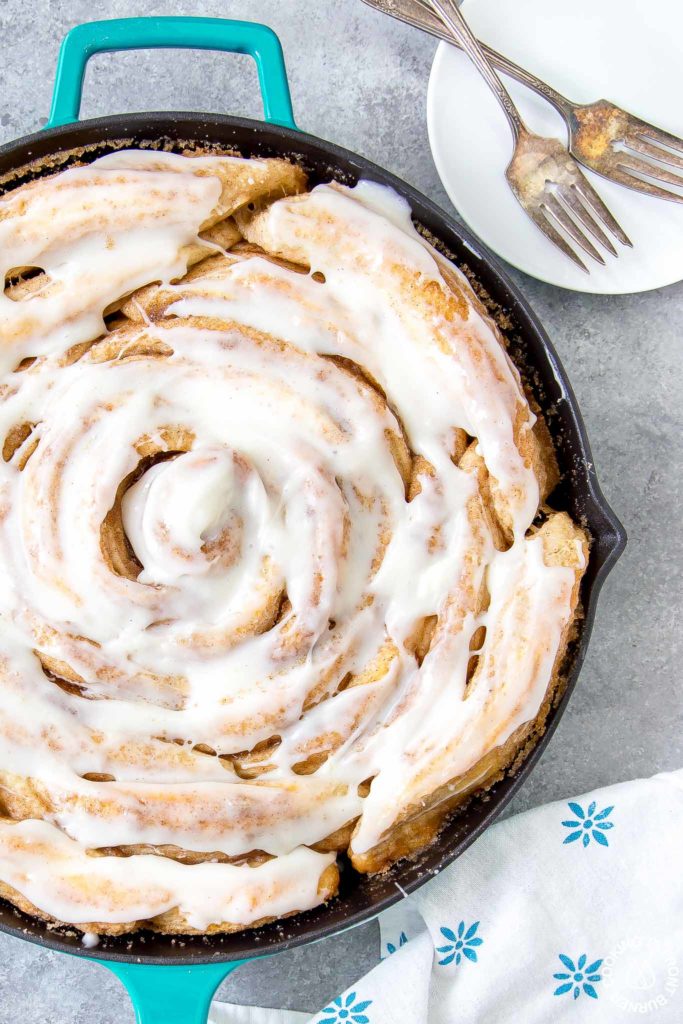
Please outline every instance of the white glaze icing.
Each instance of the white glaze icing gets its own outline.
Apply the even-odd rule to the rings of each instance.
[[[292,908],[308,909],[318,902],[315,884],[322,865],[333,863],[334,854],[320,855],[304,847],[254,868],[215,863],[187,865],[156,855],[89,857],[81,846],[47,823],[38,821],[25,821],[15,824],[0,823],[0,871],[4,879],[36,905],[42,906],[48,890],[50,911],[60,919],[76,924],[97,921],[113,924],[146,919],[179,907],[191,928],[203,930],[219,920],[249,925],[266,916],[277,917],[289,913]],[[93,895],[84,897],[82,878],[88,877]]]
[[[352,847],[359,854],[373,847],[403,811],[466,770],[538,713],[571,609],[574,570],[544,565],[540,539],[527,535],[540,500],[536,477],[515,436],[534,424],[516,373],[459,271],[451,269],[464,300],[450,304],[437,257],[413,229],[407,205],[390,191],[366,182],[351,190],[321,185],[308,195],[276,201],[253,224],[254,237],[269,250],[324,274],[324,284],[253,254],[227,258],[220,274],[171,287],[176,296],[163,320],[130,329],[116,358],[98,362],[97,347],[65,366],[61,353],[102,333],[104,308],[143,283],[176,279],[185,268],[183,253],[215,211],[227,158],[188,158],[122,151],[59,176],[46,188],[0,200],[0,248],[7,267],[42,266],[54,284],[21,303],[0,294],[0,439],[22,422],[34,428],[10,461],[0,463],[0,618],[3,626],[0,728],[0,763],[6,793],[30,777],[45,801],[45,822],[0,823],[0,878],[49,914],[71,923],[138,921],[178,906],[193,928],[225,921],[243,924],[315,905],[320,874],[335,858],[306,848],[360,815]],[[122,480],[137,469],[142,439],[163,452],[169,426],[191,438],[191,449],[148,467],[122,499],[122,524],[142,570],[136,580],[115,573],[102,550],[101,529]],[[482,512],[476,480],[450,459],[458,428],[475,437],[491,478],[494,503],[515,534],[509,551],[497,551]],[[257,868],[219,863],[185,865],[154,855],[88,857],[87,849],[138,844],[239,856],[256,849],[276,856]],[[411,450],[434,468],[410,503],[389,441],[404,429]],[[263,776],[241,779],[229,757],[277,736]],[[405,645],[418,619],[439,616],[433,643],[421,666]],[[88,697],[60,688],[43,671],[34,650],[71,667]],[[488,627],[475,684],[464,698],[471,638],[480,625]],[[330,355],[352,360],[370,373],[388,399],[331,360]],[[316,752],[330,755],[313,775],[298,775],[292,768]],[[166,357],[125,357],[140,342],[165,346]],[[484,579],[492,596],[488,610],[478,614],[475,600]],[[94,880],[87,899],[69,880],[85,872]],[[10,372],[26,355],[43,357],[22,373]],[[373,777],[369,797],[360,797],[358,785]],[[338,688],[349,674],[364,684]],[[114,781],[89,781],[91,773],[114,776]],[[272,621],[285,593],[290,604]],[[24,468],[20,456],[38,441]]]

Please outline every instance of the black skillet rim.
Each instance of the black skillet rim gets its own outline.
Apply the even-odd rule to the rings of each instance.
[[[436,842],[414,860],[400,862],[384,875],[372,880],[344,871],[339,896],[327,906],[258,929],[225,936],[171,937],[145,932],[103,940],[96,949],[85,949],[78,934],[54,930],[0,899],[0,930],[51,949],[98,960],[178,966],[239,960],[268,955],[318,940],[368,921],[457,858],[501,813],[541,757],[567,705],[588,647],[600,587],[626,545],[626,532],[600,490],[583,419],[569,381],[547,334],[523,296],[496,260],[466,228],[407,183],[364,158],[324,140],[291,129],[223,114],[147,112],[98,118],[41,132],[0,147],[0,182],[17,169],[60,153],[86,146],[85,158],[96,157],[124,139],[127,145],[142,145],[154,139],[154,148],[189,143],[236,150],[245,155],[279,155],[297,158],[318,182],[333,177],[351,184],[361,176],[391,186],[408,200],[415,220],[452,253],[459,265],[466,264],[475,279],[513,323],[510,351],[518,365],[528,364],[527,378],[547,417],[564,470],[563,503],[587,527],[593,538],[590,563],[581,589],[584,614],[579,637],[568,659],[567,684],[561,699],[550,712],[544,734],[515,773],[495,785],[484,798],[477,797],[447,825]],[[15,188],[23,178],[13,177],[6,187]]]

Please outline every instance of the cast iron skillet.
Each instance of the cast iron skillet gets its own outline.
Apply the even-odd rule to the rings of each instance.
[[[248,156],[284,156],[296,158],[309,172],[312,183],[336,179],[353,185],[360,177],[389,185],[409,201],[416,224],[466,268],[487,294],[492,307],[509,318],[510,351],[545,414],[557,447],[563,479],[551,502],[587,527],[593,541],[589,565],[582,587],[583,619],[579,638],[570,653],[565,694],[549,716],[546,732],[517,773],[493,786],[485,801],[477,798],[444,829],[438,841],[415,860],[401,862],[379,878],[365,878],[343,869],[339,895],[330,905],[262,928],[229,936],[175,938],[147,933],[105,939],[94,949],[85,949],[77,935],[52,930],[0,900],[0,930],[56,950],[97,959],[117,972],[133,995],[140,1021],[203,1022],[210,997],[224,976],[247,959],[277,952],[324,937],[367,920],[413,890],[461,854],[500,813],[538,761],[567,704],[587,648],[600,586],[626,545],[626,533],[599,489],[585,429],[569,382],[547,335],[519,291],[483,246],[466,229],[407,184],[359,156],[298,131],[293,121],[282,52],[277,38],[266,26],[217,19],[153,18],[90,23],[73,29],[63,42],[48,130],[0,147],[0,192],[80,158],[94,159],[121,143],[179,148],[179,143],[216,146]],[[87,60],[94,52],[155,46],[180,46],[248,52],[257,60],[267,124],[228,116],[188,113],[146,113],[108,117],[77,123],[83,74]]]

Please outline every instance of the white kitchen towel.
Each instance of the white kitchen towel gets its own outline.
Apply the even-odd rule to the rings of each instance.
[[[212,1024],[462,1024],[614,1024],[651,1015],[655,1024],[682,1024],[683,1012],[683,770],[600,789],[577,798],[540,807],[495,824],[451,866],[379,918],[382,962],[314,1015],[214,1003]]]

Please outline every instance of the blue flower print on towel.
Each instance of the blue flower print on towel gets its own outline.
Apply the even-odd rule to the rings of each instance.
[[[584,848],[588,846],[592,838],[597,844],[605,847],[609,845],[607,837],[604,833],[614,827],[613,823],[606,820],[615,807],[609,806],[596,813],[596,802],[591,802],[586,811],[576,802],[569,802],[568,806],[576,818],[562,821],[562,825],[566,828],[574,830],[564,839],[563,844],[572,843],[581,838]]]
[[[373,1000],[367,1000],[356,1002],[356,991],[350,993],[346,997],[340,996],[336,997],[331,1004],[322,1011],[322,1015],[331,1015],[321,1017],[318,1024],[370,1024],[370,1019],[364,1012],[371,1004]]]
[[[597,973],[603,961],[599,959],[586,966],[587,956],[583,953],[575,963],[571,958],[564,954],[559,954],[559,959],[568,971],[555,973],[552,977],[562,982],[554,991],[554,996],[561,996],[573,990],[573,998],[577,999],[582,991],[588,996],[594,999],[599,997],[593,985],[601,981],[601,975]]]
[[[449,940],[449,944],[438,948],[436,952],[446,954],[444,958],[438,961],[439,965],[445,966],[455,960],[456,966],[460,964],[463,956],[476,963],[478,958],[475,947],[482,945],[483,939],[475,935],[479,925],[479,921],[474,922],[465,932],[465,925],[462,920],[457,927],[457,934],[451,929],[447,927],[440,927],[441,934]]]
[[[394,943],[388,942],[387,947],[388,954],[392,954],[397,951],[395,950],[401,947],[407,943],[408,939],[405,932],[401,931],[399,938],[398,948]]]

